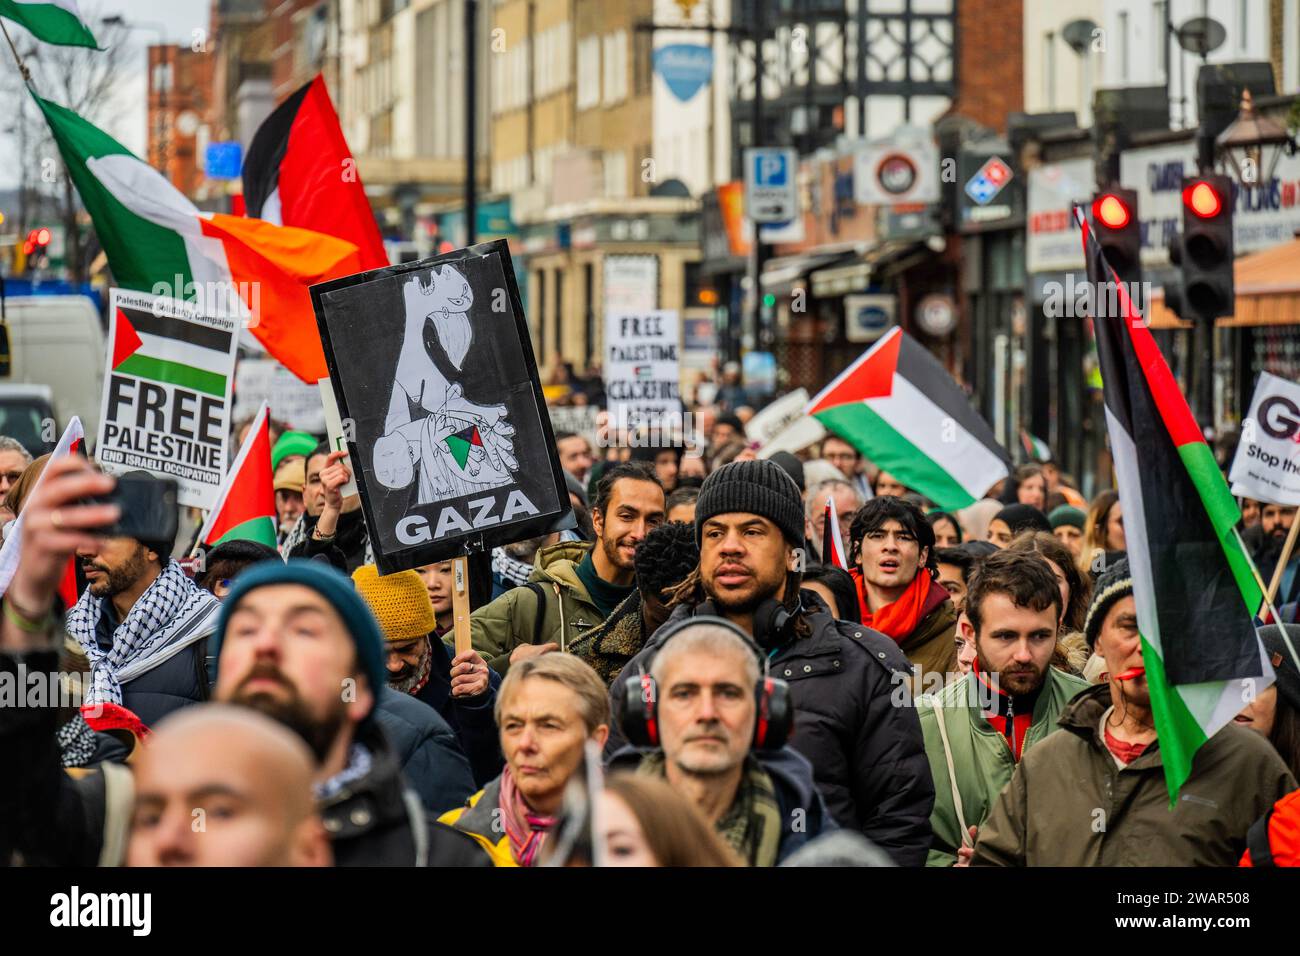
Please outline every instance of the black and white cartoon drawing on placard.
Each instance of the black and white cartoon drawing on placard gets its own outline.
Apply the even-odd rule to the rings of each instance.
[[[349,443],[377,562],[384,573],[528,537],[550,529],[569,509],[509,255],[502,241],[316,286],[312,291],[333,383],[343,417],[355,425]]]

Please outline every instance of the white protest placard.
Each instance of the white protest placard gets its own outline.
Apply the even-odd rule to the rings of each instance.
[[[639,425],[661,426],[667,415],[680,416],[679,313],[675,310],[611,310],[606,313],[604,372],[607,402],[612,427],[634,428]]]
[[[347,436],[344,431],[341,417],[331,382],[328,377],[318,380],[319,395],[324,412],[328,439],[332,451],[347,451]],[[345,455],[343,462],[352,476],[339,490],[344,498],[358,494],[358,488],[355,471],[352,466],[350,455]]]
[[[231,415],[231,394],[239,328],[235,318],[202,314],[193,303],[113,288],[110,292],[109,342],[96,458],[107,472],[116,475],[136,469],[177,480],[179,504],[206,509],[213,507],[226,473]]]
[[[326,432],[325,416],[319,389],[305,383],[276,360],[267,358],[241,358],[236,365],[233,417],[235,421],[252,419],[264,401],[269,405],[273,419],[286,423],[293,429],[319,435]]]
[[[769,458],[780,451],[798,452],[824,439],[828,434],[818,419],[811,416],[804,416],[791,424],[765,444],[757,453],[757,457],[761,459]]]
[[[1241,437],[1229,474],[1233,494],[1266,502],[1287,505],[1300,505],[1300,403],[1300,385],[1267,372],[1261,372],[1247,417],[1242,422]]]
[[[599,417],[602,410],[598,406],[584,405],[582,406],[548,406],[547,410],[555,433],[568,432],[585,437],[594,450],[598,445]]]
[[[800,418],[805,417],[804,410],[808,403],[809,394],[805,388],[801,387],[775,400],[757,412],[745,426],[746,436],[762,446],[766,444]]]

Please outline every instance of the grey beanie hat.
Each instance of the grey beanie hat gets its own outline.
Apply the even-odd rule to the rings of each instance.
[[[708,519],[722,514],[739,512],[755,514],[770,520],[779,527],[789,544],[800,547],[804,542],[805,519],[801,496],[793,478],[772,460],[733,461],[711,473],[702,484],[695,512],[696,541],[701,541],[703,524]]]

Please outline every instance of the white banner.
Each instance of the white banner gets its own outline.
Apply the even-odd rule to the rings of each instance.
[[[1266,502],[1292,506],[1300,504],[1300,385],[1263,371],[1257,384],[1248,415],[1242,424],[1242,434],[1229,474],[1233,494]]]
[[[269,406],[272,419],[288,423],[292,429],[320,435],[326,432],[326,424],[320,391],[315,387],[304,383],[275,359],[241,358],[236,367],[233,416],[236,421],[251,419],[265,401]]]
[[[793,423],[804,416],[804,409],[808,404],[809,394],[805,388],[801,387],[794,391],[775,400],[757,412],[747,424],[745,430],[748,438],[764,446]]]
[[[606,313],[604,374],[608,409],[612,427],[633,426],[637,424],[662,425],[664,414],[680,414],[679,314],[676,310],[612,311]]]

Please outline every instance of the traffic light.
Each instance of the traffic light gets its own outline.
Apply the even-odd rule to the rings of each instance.
[[[1107,261],[1118,277],[1131,290],[1137,289],[1142,281],[1140,224],[1136,190],[1114,186],[1094,196],[1091,209],[1095,231]]]
[[[30,230],[24,243],[23,250],[25,255],[30,257],[46,250],[51,240],[51,234],[48,228],[42,227]]]
[[[1187,319],[1211,319],[1232,315],[1235,309],[1232,181],[1225,175],[1207,174],[1184,177],[1182,185],[1183,221],[1182,236],[1170,244],[1171,260],[1181,267],[1182,282],[1169,305],[1181,317]]]

